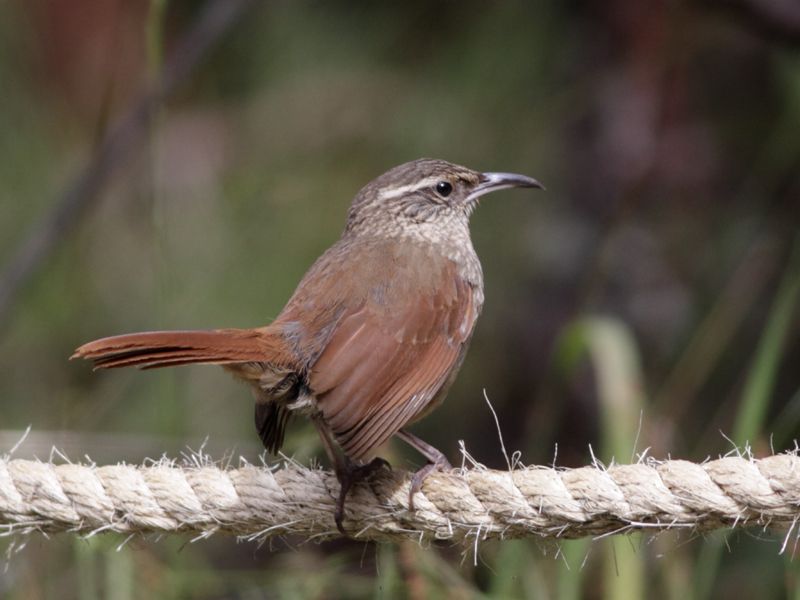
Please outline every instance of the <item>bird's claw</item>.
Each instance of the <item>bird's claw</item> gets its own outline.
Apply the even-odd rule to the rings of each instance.
[[[336,525],[339,532],[346,536],[348,535],[343,526],[345,500],[348,493],[352,486],[359,481],[367,479],[374,473],[382,468],[392,469],[390,463],[383,458],[377,457],[368,463],[363,465],[358,465],[349,461],[346,462],[343,468],[337,468],[336,473],[338,479],[340,483],[340,492],[337,500],[336,509],[334,515]]]
[[[453,468],[444,455],[441,455],[433,462],[427,464],[415,472],[412,476],[409,493],[409,511],[415,511],[414,500],[415,494],[421,490],[423,482],[429,475],[435,471],[445,470],[449,470]]]

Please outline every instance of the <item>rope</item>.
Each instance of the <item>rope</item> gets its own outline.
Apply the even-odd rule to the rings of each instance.
[[[408,511],[409,473],[382,469],[368,481],[354,487],[347,499],[345,527],[355,539],[380,541],[441,539],[457,541],[526,537],[574,538],[626,532],[639,529],[660,530],[686,527],[694,531],[746,526],[793,526],[800,517],[800,456],[784,453],[757,460],[734,456],[699,464],[681,460],[571,469],[532,467],[501,471],[478,468],[431,474],[415,499],[415,512]],[[182,467],[165,460],[144,466],[119,465],[54,464],[36,461],[0,459],[0,531],[11,533],[49,532],[194,533],[202,537],[221,532],[258,540],[285,535],[299,535],[313,540],[339,537],[332,518],[339,485],[332,473],[287,462],[280,469],[245,465],[238,468],[220,468],[200,458]]]

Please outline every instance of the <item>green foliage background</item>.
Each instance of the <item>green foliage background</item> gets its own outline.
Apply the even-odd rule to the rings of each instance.
[[[122,168],[99,202],[23,291],[0,323],[0,427],[5,452],[30,424],[34,431],[16,456],[47,457],[54,442],[75,459],[139,461],[203,444],[220,459],[226,450],[257,460],[250,394],[218,369],[191,367],[165,372],[98,372],[66,360],[75,345],[100,336],[145,329],[260,326],[276,315],[311,261],[339,235],[349,200],[364,183],[394,165],[425,155],[478,168],[529,173],[547,184],[548,193],[508,192],[488,198],[473,218],[473,239],[486,271],[487,301],[467,360],[447,402],[415,430],[458,462],[458,439],[480,462],[502,469],[504,462],[484,388],[498,414],[507,449],[522,451],[522,462],[580,466],[590,461],[589,445],[603,461],[634,461],[638,452],[703,461],[748,442],[756,455],[795,448],[800,419],[800,236],[800,32],[777,31],[752,2],[563,1],[354,3],[341,1],[259,3],[152,122],[145,150]],[[0,573],[0,595],[11,598],[536,597],[800,597],[793,541],[781,557],[781,536],[756,531],[696,538],[686,533],[558,544],[536,540],[482,544],[477,557],[458,548],[379,547],[344,541],[316,545],[293,539],[263,549],[220,537],[187,545],[187,539],[133,540],[117,552],[121,538],[32,537]],[[199,2],[49,1],[0,3],[0,265],[4,264],[90,156],[102,135],[142,92],[200,8]],[[286,452],[306,462],[322,454],[312,429],[299,422],[290,432]],[[396,465],[411,467],[419,458],[391,445],[384,454]]]

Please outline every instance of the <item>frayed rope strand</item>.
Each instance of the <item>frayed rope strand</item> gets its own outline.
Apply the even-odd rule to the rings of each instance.
[[[789,530],[800,518],[800,458],[792,453],[757,459],[733,456],[698,464],[679,460],[657,461],[651,459],[639,464],[561,469],[533,466],[504,472],[479,468],[431,474],[415,501],[416,511],[408,511],[409,473],[382,469],[369,481],[355,487],[347,499],[345,527],[356,539],[380,541],[444,539],[469,544],[475,540],[529,537],[562,538],[594,537],[643,529],[651,531],[684,528],[699,532],[724,527],[761,526]],[[0,533],[69,532],[90,535],[102,532],[135,533],[190,533],[201,538],[220,532],[260,541],[276,536],[297,535],[316,540],[339,537],[332,517],[339,486],[333,473],[288,462],[278,469],[247,465],[235,469],[200,463],[179,466],[167,460],[145,466],[64,464],[0,459]]]

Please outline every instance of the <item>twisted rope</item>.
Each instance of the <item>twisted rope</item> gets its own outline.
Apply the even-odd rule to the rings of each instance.
[[[348,498],[345,525],[352,536],[362,540],[441,539],[458,541],[537,536],[567,538],[617,533],[646,528],[661,530],[682,527],[703,531],[722,527],[793,525],[800,517],[800,456],[784,454],[756,460],[732,456],[700,464],[680,460],[570,469],[531,467],[500,471],[478,468],[431,474],[415,499],[415,512],[408,511],[409,473],[382,470],[369,481],[355,487]],[[166,460],[148,466],[114,465],[54,464],[25,460],[0,460],[0,528],[7,533],[65,531],[86,534],[108,531],[124,533],[153,532],[188,532],[206,536],[219,532],[262,540],[275,536],[292,534],[317,539],[338,537],[332,516],[339,486],[333,473],[289,463],[278,469],[246,465],[239,468],[222,468],[201,462],[180,467]]]

